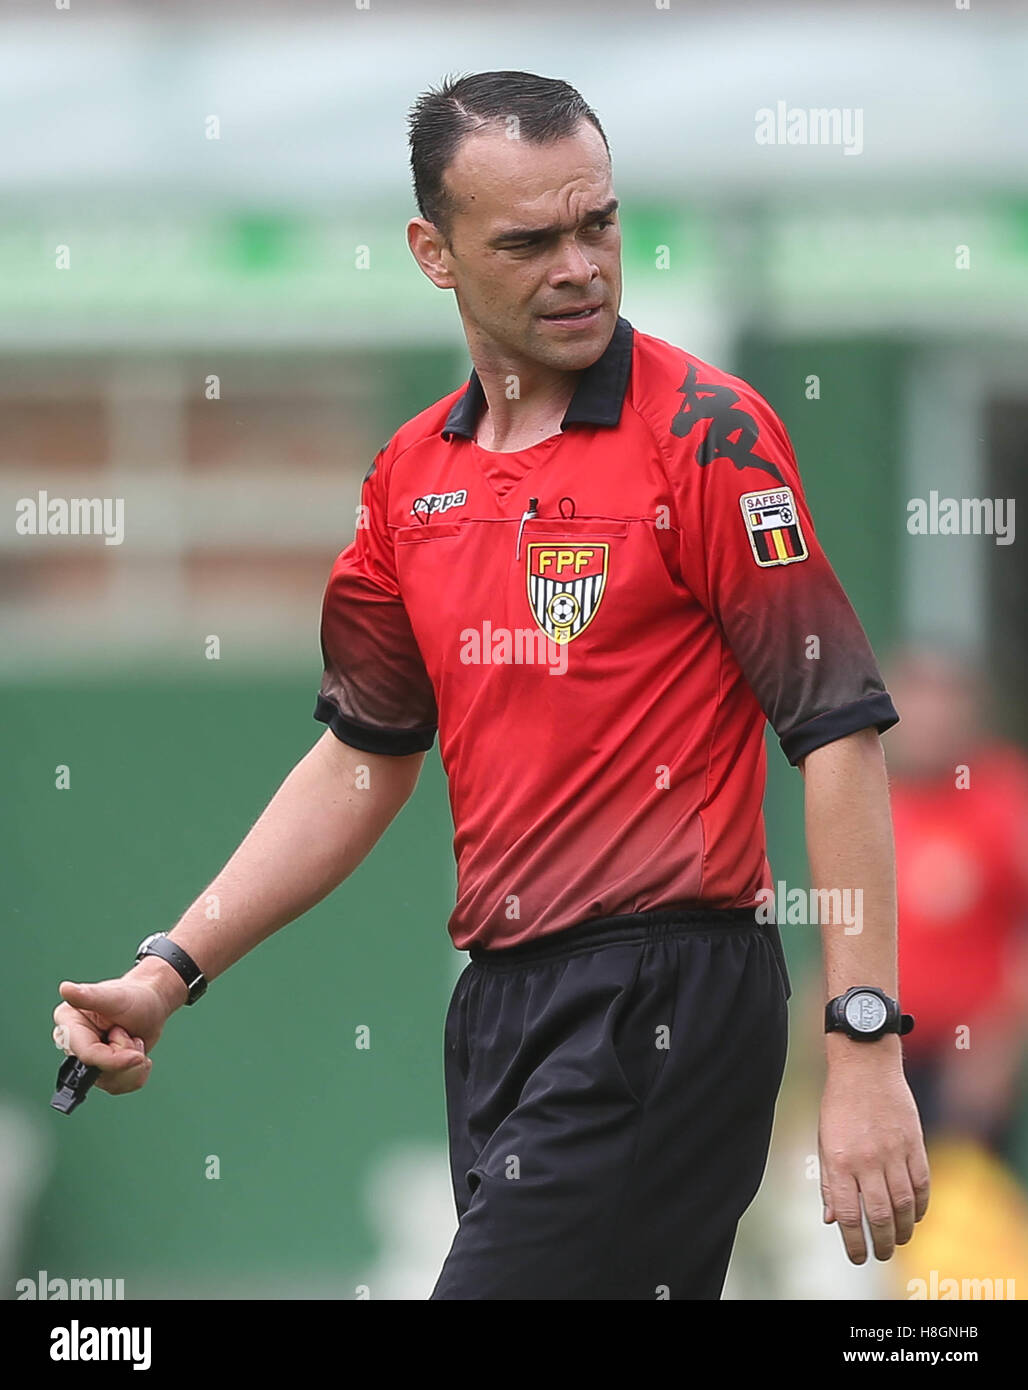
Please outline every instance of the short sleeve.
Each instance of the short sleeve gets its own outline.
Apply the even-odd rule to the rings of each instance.
[[[870,726],[882,733],[899,721],[864,629],[818,541],[804,493],[793,448],[781,420],[757,391],[735,378],[705,382],[691,366],[679,411],[672,423],[672,489],[679,505],[680,565],[687,586],[717,622],[743,674],[793,766],[816,748]]]
[[[327,724],[340,740],[363,751],[401,756],[428,750],[434,741],[438,719],[434,693],[399,592],[393,559],[393,546],[386,527],[385,469],[381,450],[364,479],[355,540],[336,559],[325,591],[321,618],[321,643],[324,671],[313,717]]]

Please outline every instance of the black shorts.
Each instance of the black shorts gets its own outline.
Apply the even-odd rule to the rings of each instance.
[[[754,909],[669,909],[589,921],[535,943],[490,952],[476,947],[453,992],[445,1024],[445,1067],[451,1169],[459,1226],[431,1299],[718,1299],[721,1293],[739,1219],[762,1181],[786,1055],[790,985],[777,928],[756,923]]]

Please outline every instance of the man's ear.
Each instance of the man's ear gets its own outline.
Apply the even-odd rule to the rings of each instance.
[[[448,265],[448,246],[442,232],[435,224],[420,216],[410,220],[407,226],[407,238],[409,247],[422,272],[439,288],[452,289],[456,287],[456,281]]]

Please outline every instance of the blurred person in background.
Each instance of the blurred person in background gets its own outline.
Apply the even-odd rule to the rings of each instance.
[[[888,752],[898,869],[900,977],[918,1026],[904,1041],[905,1068],[928,1136],[953,1131],[973,1136],[998,1154],[1006,1156],[1014,1114],[1028,1000],[1028,759],[1021,750],[990,735],[983,719],[985,695],[969,666],[939,651],[907,649],[895,656],[888,681],[905,716],[893,733]]]
[[[916,1028],[904,1041],[904,1070],[920,1111],[933,1171],[933,1202],[920,1243],[891,1272],[910,1286],[914,1271],[927,1285],[944,1277],[1004,1280],[1004,1287],[1028,1280],[1028,1217],[1023,1178],[1014,1167],[1014,1133],[1024,1101],[1021,1083],[1028,999],[1028,758],[1022,750],[989,731],[986,688],[972,663],[937,648],[908,648],[897,652],[887,668],[889,687],[904,714],[887,747],[897,862],[900,979],[905,1003],[918,1019]]]

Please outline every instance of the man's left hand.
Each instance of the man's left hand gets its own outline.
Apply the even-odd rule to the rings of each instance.
[[[819,1152],[825,1223],[838,1223],[849,1259],[856,1265],[866,1262],[867,1250],[861,1215],[861,1201],[867,1217],[877,1260],[891,1259],[897,1244],[906,1244],[928,1207],[930,1181],[928,1163],[918,1111],[898,1060],[866,1054],[847,1058],[845,1064],[829,1068],[820,1111]],[[857,1042],[851,1046],[870,1050],[879,1044]]]

